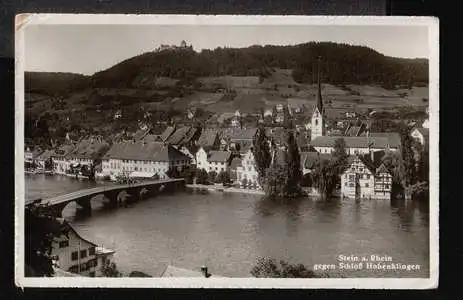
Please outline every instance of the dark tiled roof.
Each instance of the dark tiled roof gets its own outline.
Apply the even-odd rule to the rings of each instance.
[[[331,160],[332,156],[329,154],[322,154],[318,152],[302,152],[300,153],[301,159],[301,164],[303,168],[308,169],[312,169],[315,167],[316,163],[319,159],[322,160]]]
[[[163,141],[165,141],[172,135],[175,130],[176,129],[172,126],[168,126],[170,127],[167,127],[161,135]]]
[[[168,143],[174,145],[178,145],[189,142],[196,132],[197,129],[192,127],[187,126],[176,129],[172,134],[166,141]]]
[[[65,157],[75,149],[75,145],[71,143],[67,143],[60,146],[56,149],[55,150],[53,156],[56,157]]]
[[[218,130],[204,130],[199,138],[197,143],[198,143],[199,146],[207,148],[213,146],[215,141],[218,136]]]
[[[385,137],[376,137],[372,136],[368,137],[356,137],[334,136],[320,136],[310,142],[311,146],[316,147],[334,147],[335,141],[340,138],[344,139],[347,148],[381,148],[385,149],[388,145],[393,148],[397,147],[389,141],[389,138]]]
[[[148,134],[142,138],[146,142],[162,142],[163,140],[162,141],[162,136],[160,135],[152,134]]]
[[[109,144],[104,141],[93,139],[82,139],[77,145],[72,152],[69,153],[68,156],[83,159],[96,159],[103,155],[109,148]]]
[[[241,162],[242,162],[240,158],[238,157],[234,157],[236,158],[233,158],[230,164],[230,168],[233,170],[236,170],[238,166],[241,166]]]
[[[231,156],[231,152],[229,151],[210,151],[208,154],[208,161],[215,162],[225,162],[229,160]]]
[[[154,161],[167,162],[172,161],[187,160],[191,159],[186,155],[184,154],[180,151],[173,147],[169,145],[161,147],[156,153],[153,159]]]
[[[36,157],[37,160],[46,160],[50,158],[51,156],[55,155],[55,152],[52,150],[45,150]]]
[[[371,132],[370,135],[370,137],[383,137],[388,138],[389,142],[391,147],[395,148],[399,148],[401,144],[401,139],[399,133],[391,132]]]
[[[138,141],[134,142],[128,141],[123,142],[114,143],[111,147],[109,151],[105,154],[103,158],[108,159],[118,159],[141,160],[153,160],[157,152],[163,147],[164,147],[163,143],[155,142],[148,142]]]
[[[139,130],[133,134],[133,137],[137,140],[143,139],[146,135],[150,133],[150,129],[145,129],[147,130]]]
[[[229,138],[233,141],[238,140],[252,140],[256,134],[257,132],[257,128],[251,128],[241,129],[237,128],[235,129],[225,129],[222,133],[222,138]]]

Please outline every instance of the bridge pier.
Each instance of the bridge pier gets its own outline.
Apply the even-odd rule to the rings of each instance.
[[[120,192],[121,191],[116,190],[112,190],[103,193],[104,197],[106,197],[109,201],[111,207],[117,207],[118,203],[118,196]]]
[[[129,202],[131,202],[131,203],[139,201],[142,197],[141,196],[141,187],[133,187],[129,189],[128,188],[127,192],[130,196],[129,198]]]
[[[86,197],[84,198],[83,198],[76,200],[77,204],[82,208],[84,212],[89,213],[91,213],[92,208],[91,205],[91,201],[90,201],[92,197]]]

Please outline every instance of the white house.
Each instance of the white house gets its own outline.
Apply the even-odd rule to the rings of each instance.
[[[231,151],[219,151],[213,150],[206,152],[202,147],[197,151],[196,156],[197,168],[206,170],[208,172],[214,171],[218,173],[228,171],[231,158]]]
[[[73,150],[68,153],[65,158],[69,167],[78,169],[78,174],[84,175],[81,170],[85,165],[89,172],[93,166],[94,167],[100,163],[101,158],[110,147],[108,143],[104,141],[100,138],[87,138],[79,141]]]
[[[358,199],[356,198],[371,199],[384,199],[391,200],[392,179],[392,175],[381,161],[378,167],[370,160],[368,160],[368,156],[357,155],[350,164],[348,168],[345,170],[341,176],[341,195],[344,197]]]
[[[161,142],[147,142],[143,140],[141,141],[128,141],[113,144],[110,149],[105,155],[102,160],[102,176],[109,176],[114,179],[118,176],[128,176],[133,172],[137,172],[138,176],[143,173],[149,178],[158,175],[160,179],[165,179],[169,177],[165,173],[171,168],[176,168],[180,170],[185,167],[190,165],[190,158],[172,146]]]
[[[52,257],[54,257],[54,262],[59,269],[84,276],[95,277],[101,276],[101,268],[106,261],[107,260],[111,260],[114,251],[99,247],[94,243],[85,239],[79,235],[75,229],[63,220],[63,234],[52,243]]]
[[[258,173],[256,169],[255,164],[254,156],[252,152],[252,148],[249,148],[244,154],[241,160],[241,165],[238,165],[236,170],[237,180],[240,183],[241,187],[248,188],[262,189],[258,182]]]
[[[429,129],[425,128],[416,128],[411,132],[411,136],[421,144],[424,146],[428,144],[429,138]]]
[[[57,174],[63,174],[61,175],[67,174],[67,173],[70,169],[70,163],[67,158],[67,155],[72,152],[75,148],[75,144],[71,142],[67,142],[56,149],[51,158],[52,158],[53,172]]]

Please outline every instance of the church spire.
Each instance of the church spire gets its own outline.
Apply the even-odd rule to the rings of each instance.
[[[317,92],[317,107],[319,111],[319,112],[323,114],[323,102],[321,94],[321,90],[320,71],[320,57],[321,59],[320,55],[317,60],[317,73],[318,71],[317,80],[318,89]]]

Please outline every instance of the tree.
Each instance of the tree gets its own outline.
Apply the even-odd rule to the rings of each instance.
[[[312,270],[302,264],[292,264],[281,259],[278,263],[275,259],[271,258],[263,257],[265,258],[258,258],[256,263],[251,270],[251,275],[258,278],[317,278],[322,276],[317,274]]]
[[[153,277],[143,272],[139,271],[132,271],[129,275],[129,277]]]
[[[399,126],[399,133],[401,137],[401,152],[404,166],[405,174],[405,187],[415,183],[417,181],[414,154],[412,147],[413,142],[412,138],[410,134],[410,130],[406,124],[402,123]]]
[[[197,171],[194,167],[190,166],[187,166],[189,167],[185,167],[180,173],[180,176],[186,180],[184,181],[188,184],[192,184]]]
[[[60,222],[50,215],[48,209],[38,204],[32,204],[25,207],[25,210],[25,262],[25,275],[29,277],[31,276],[36,277],[49,277],[53,275],[52,248],[53,241],[62,234],[62,230]]]
[[[216,180],[217,176],[217,172],[213,171],[210,171],[208,174],[208,175],[207,179],[209,183],[214,183]]]
[[[217,175],[216,182],[218,183],[222,183],[223,185],[227,185],[231,183],[230,173],[226,171],[222,171]]]
[[[287,167],[281,164],[274,162],[267,171],[264,189],[266,197],[271,200],[284,199],[285,193],[285,187],[287,184]]]
[[[171,167],[167,170],[166,175],[170,178],[179,178],[181,177],[180,173],[176,167]]]
[[[391,171],[392,175],[391,193],[391,197],[394,198],[398,197],[399,195],[403,193],[405,184],[405,175],[404,164],[402,158],[402,154],[398,151],[388,151],[383,158],[382,161],[387,168]]]
[[[297,144],[294,134],[290,131],[287,136],[287,153],[286,157],[287,161],[287,181],[285,185],[285,197],[296,197],[301,194],[300,185],[300,181],[302,177],[302,173],[300,159],[300,155]]]
[[[338,169],[336,165],[332,161],[325,159],[320,159],[316,162],[316,166],[313,173],[313,180],[322,197],[326,199],[331,196],[336,187],[338,180],[338,172],[337,174]]]
[[[271,156],[269,144],[268,139],[265,132],[265,128],[262,126],[260,126],[257,131],[256,135],[253,139],[253,145],[252,152],[254,157],[256,169],[258,173],[259,178],[259,182],[262,184],[265,178],[266,170],[270,166],[271,160]]]
[[[196,173],[196,183],[199,184],[208,184],[208,174],[206,170],[202,169],[201,169],[197,172]]]
[[[121,274],[117,268],[117,266],[115,263],[108,260],[106,260],[104,264],[101,268],[101,272],[103,277],[122,277],[122,272]]]

